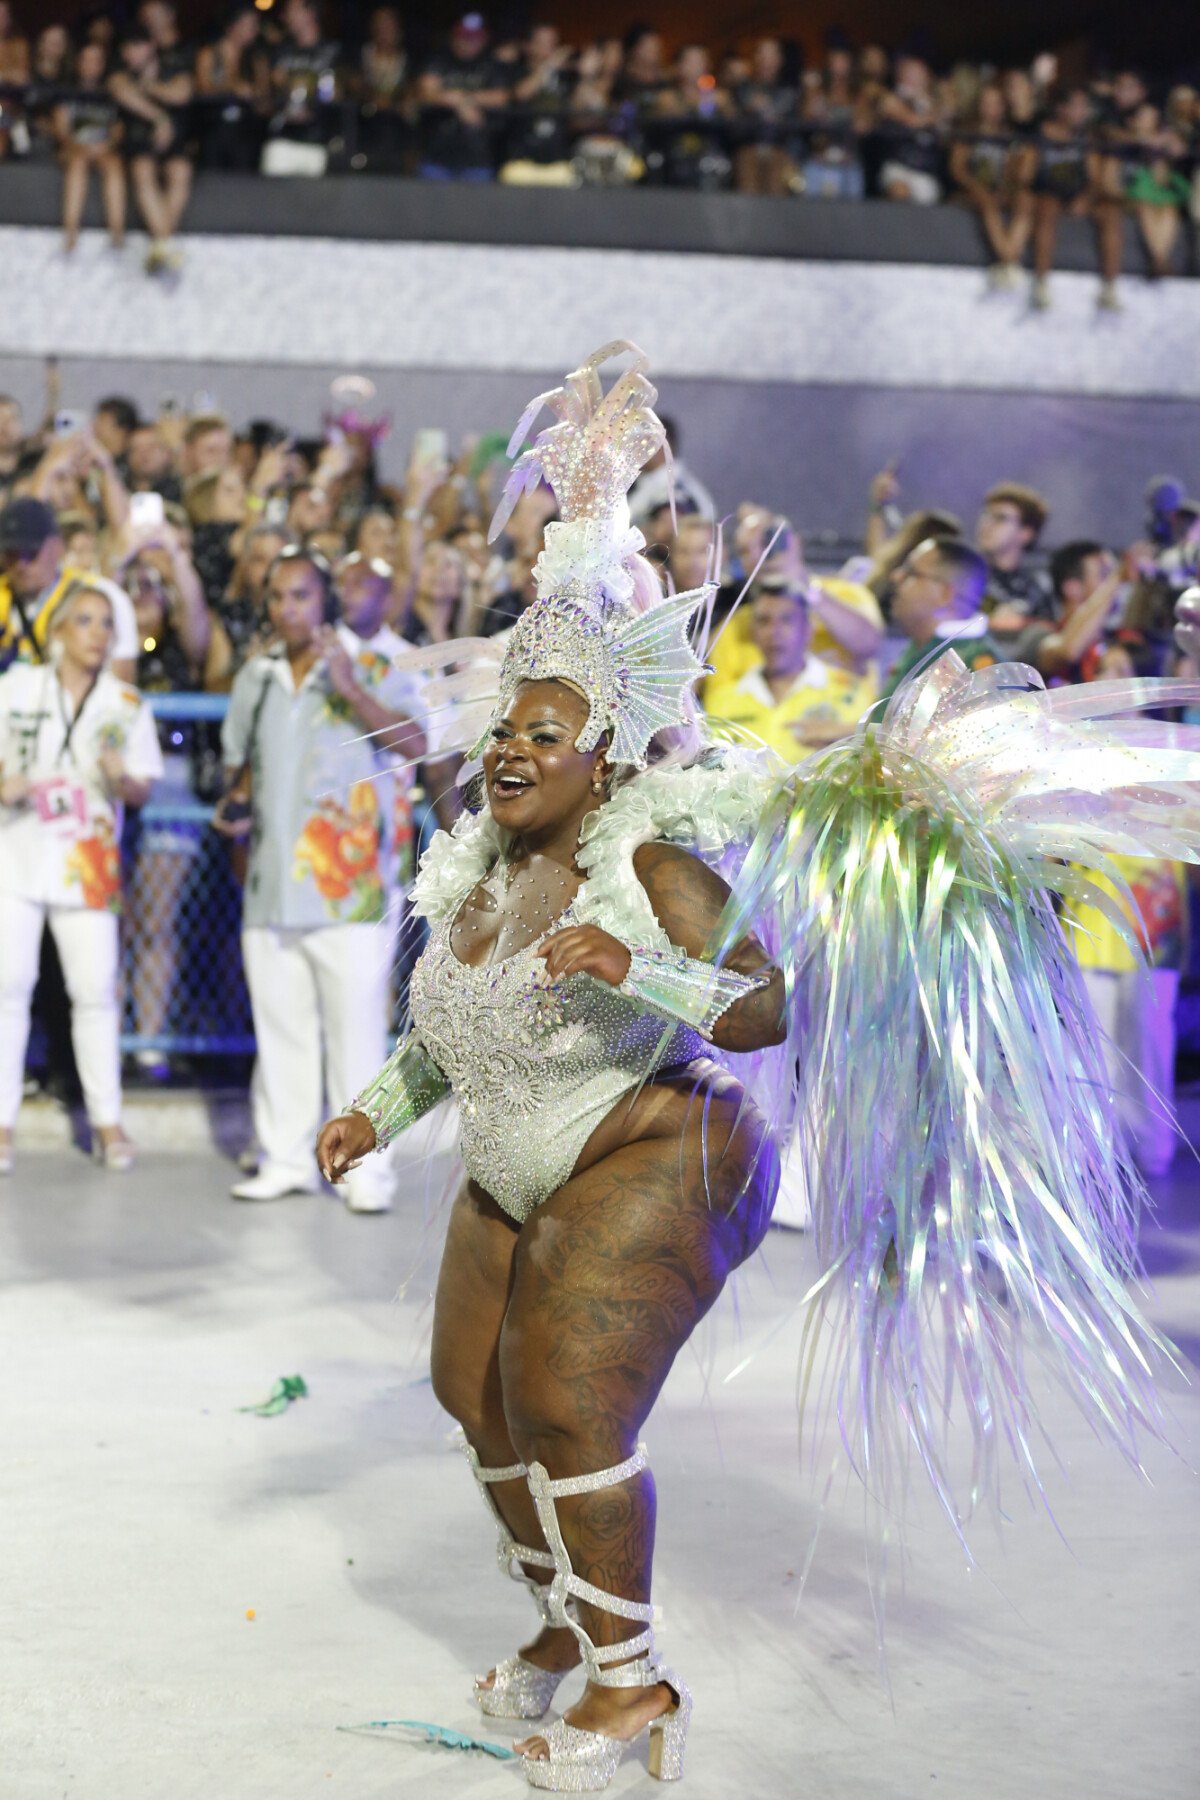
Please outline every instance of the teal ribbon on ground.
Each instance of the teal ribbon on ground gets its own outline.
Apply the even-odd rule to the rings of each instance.
[[[295,1375],[282,1377],[275,1383],[271,1393],[266,1400],[257,1404],[238,1408],[238,1412],[254,1414],[261,1417],[272,1417],[284,1412],[293,1401],[308,1396],[308,1389],[302,1376]]]
[[[517,1753],[509,1747],[434,1724],[419,1721],[386,1719],[366,1722],[360,1725],[337,1726],[337,1730],[342,1732],[373,1731],[400,1728],[417,1734],[420,1740],[451,1749],[481,1752],[499,1760],[515,1759]]]

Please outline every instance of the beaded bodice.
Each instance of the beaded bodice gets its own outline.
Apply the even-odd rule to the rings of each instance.
[[[608,985],[582,973],[550,985],[535,950],[546,934],[574,923],[573,902],[523,948],[501,959],[472,966],[460,960],[451,944],[470,905],[438,922],[411,978],[410,1001],[414,1029],[451,1084],[459,1104],[462,1154],[468,1172],[514,1217],[523,1218],[568,1178],[589,1135],[618,1099],[657,1069],[683,1064],[712,1051],[699,1034],[684,1026],[672,1027]]]

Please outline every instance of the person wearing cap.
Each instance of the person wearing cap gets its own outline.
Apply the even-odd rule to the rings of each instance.
[[[116,583],[88,571],[63,565],[64,543],[53,509],[32,497],[21,497],[10,502],[0,514],[0,669],[17,659],[44,663],[48,654],[47,630],[50,618],[71,584],[86,575],[109,597],[114,621],[114,635],[109,654],[109,669],[118,680],[131,681],[135,675],[139,645],[134,610],[128,595]]]
[[[480,12],[467,12],[452,27],[448,47],[431,58],[420,75],[417,86],[418,97],[427,114],[422,121],[422,147],[419,174],[423,179],[481,181],[494,180],[496,156],[493,116],[510,103],[512,80],[501,64],[490,54],[488,25]]]
[[[110,672],[115,616],[107,590],[84,576],[72,581],[43,617],[44,661],[13,663],[0,678],[0,1174],[12,1169],[12,1133],[21,1101],[25,1052],[43,928],[48,924],[56,943],[71,1004],[73,1044],[93,1135],[106,1167],[128,1169],[132,1155],[120,1123],[118,915],[121,907],[120,837],[123,805],[143,805],[163,767],[152,715],[139,693]]]
[[[316,550],[287,548],[274,559],[267,581],[267,606],[276,644],[241,668],[233,684],[221,742],[231,784],[212,821],[222,836],[249,842],[241,944],[259,1051],[253,1093],[254,1127],[263,1158],[257,1173],[235,1183],[233,1197],[251,1202],[318,1190],[314,1144],[321,1120],[323,1087],[333,1096],[352,1091],[377,1067],[386,1036],[391,968],[390,920],[394,887],[391,778],[395,761],[421,755],[425,743],[422,725],[405,711],[410,686],[385,658],[362,646],[353,654],[337,630],[338,602],[331,570]],[[381,1158],[354,1172],[344,1192],[349,1210],[366,1213],[387,1210],[394,1176]]]

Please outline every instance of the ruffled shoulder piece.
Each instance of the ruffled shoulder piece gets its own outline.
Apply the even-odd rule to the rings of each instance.
[[[574,913],[579,922],[595,924],[623,941],[645,947],[665,947],[669,941],[633,868],[633,854],[641,844],[664,840],[687,847],[713,866],[725,863],[731,851],[744,850],[756,833],[764,808],[781,781],[781,765],[768,754],[732,749],[715,753],[689,768],[652,769],[623,784],[609,802],[585,819],[577,861],[586,878],[574,901]]]
[[[423,854],[412,891],[412,911],[432,924],[456,912],[460,904],[494,864],[502,850],[501,832],[488,811],[476,815],[462,813],[451,832],[438,831]]]

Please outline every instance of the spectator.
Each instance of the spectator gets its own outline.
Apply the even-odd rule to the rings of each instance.
[[[1129,127],[1131,140],[1141,154],[1141,159],[1126,179],[1126,195],[1131,204],[1148,260],[1148,274],[1153,281],[1171,274],[1172,259],[1180,232],[1182,212],[1190,197],[1190,184],[1179,166],[1186,144],[1172,129],[1163,125],[1157,107],[1144,103],[1135,109]]]
[[[231,462],[223,468],[191,477],[185,485],[184,504],[192,530],[192,559],[199,575],[207,603],[215,606],[228,585],[235,560],[233,546],[234,536],[244,527],[247,511],[247,490],[239,468]]]
[[[1097,232],[1102,274],[1099,304],[1110,311],[1120,305],[1115,286],[1121,259],[1121,224],[1119,210],[1115,209],[1105,162],[1094,149],[1087,131],[1093,114],[1087,90],[1071,86],[1054,97],[1037,139],[1027,154],[1027,173],[1034,200],[1034,275],[1030,304],[1042,311],[1051,305],[1049,282],[1060,219],[1066,213],[1094,218]]]
[[[142,9],[143,22],[128,29],[120,45],[120,66],[110,79],[109,88],[123,115],[122,140],[138,208],[151,240],[145,263],[147,273],[155,275],[178,271],[182,255],[172,243],[190,196],[193,172],[188,139],[188,110],[193,94],[190,53],[178,42],[173,9],[161,0],[151,0],[151,5]]]
[[[233,460],[234,446],[233,434],[226,419],[219,413],[205,412],[194,415],[188,422],[184,430],[180,469],[185,478],[214,472],[225,467]]]
[[[7,504],[21,467],[24,448],[24,421],[20,404],[12,395],[0,394],[0,509]]]
[[[886,158],[878,174],[883,196],[922,205],[936,204],[943,196],[940,175],[942,156],[942,120],[929,66],[918,56],[907,54],[897,58],[894,88],[882,97],[877,122],[887,145]]]
[[[202,849],[202,829],[182,815],[197,804],[193,776],[200,727],[164,725],[159,736],[164,756],[157,801],[177,816],[141,826],[137,847],[137,873],[130,897],[128,932],[131,947],[132,997],[137,1034],[151,1042],[136,1055],[143,1073],[159,1080],[171,1072],[168,1061],[152,1042],[165,1036],[177,981],[180,913],[183,892]],[[137,668],[137,686],[145,694],[183,693],[199,689],[208,648],[210,621],[199,579],[177,531],[165,524],[143,536],[117,571],[133,600],[141,646]]]
[[[204,167],[248,172],[258,168],[270,93],[268,64],[259,47],[261,14],[249,0],[244,0],[230,11],[220,34],[198,52],[196,64],[196,94],[205,104],[201,113],[201,154]]]
[[[734,92],[741,141],[735,155],[735,183],[739,192],[778,195],[788,192],[797,171],[791,145],[799,114],[799,96],[782,40],[769,35],[755,41],[747,73]]]
[[[45,147],[57,147],[53,126],[54,110],[64,89],[70,86],[71,64],[71,41],[67,28],[59,23],[43,27],[35,40],[29,84],[24,97],[24,122],[32,134],[31,149],[35,152]]]
[[[131,437],[139,423],[137,409],[129,399],[119,395],[112,395],[101,400],[92,413],[91,432],[93,439],[113,460],[120,470],[128,451]]]
[[[1020,66],[1005,70],[1000,79],[1007,118],[1013,130],[1019,138],[1028,140],[1036,134],[1039,121],[1039,96],[1030,72]]]
[[[632,119],[646,116],[657,110],[658,101],[667,84],[662,37],[653,27],[637,24],[626,33],[623,43],[623,61],[612,82],[611,98]]]
[[[30,70],[30,57],[28,41],[15,23],[12,6],[5,0],[0,0],[0,85],[22,87],[28,82]]]
[[[395,516],[387,507],[374,506],[366,509],[359,518],[353,537],[353,550],[369,561],[380,561],[395,566],[397,546],[397,526]]]
[[[897,576],[891,618],[910,642],[885,681],[879,698],[889,700],[902,680],[919,666],[926,667],[951,647],[972,671],[1006,660],[1004,650],[990,634],[988,617],[982,609],[989,572],[982,555],[959,539],[932,538],[916,546]]]
[[[56,606],[70,586],[89,572],[63,567],[63,542],[54,512],[36,498],[24,497],[11,501],[0,517],[0,668],[17,658],[45,664],[49,654],[48,627]],[[110,670],[120,681],[133,679],[139,644],[133,607],[127,594],[115,583],[100,579],[98,585],[109,598],[114,617],[114,633],[109,653]]]
[[[681,593],[694,590],[714,576],[713,560],[717,530],[713,521],[696,514],[681,517],[671,542],[667,566],[674,592]]]
[[[874,675],[856,675],[811,653],[811,609],[804,589],[786,586],[783,577],[770,578],[756,589],[750,608],[750,637],[759,661],[734,684],[709,682],[704,693],[704,708],[719,730],[722,724],[748,732],[775,750],[787,762],[793,762],[847,735],[877,695],[878,683]]]
[[[570,113],[576,85],[574,48],[561,42],[557,27],[548,23],[533,27],[525,46],[512,91],[512,101],[519,114],[506,134],[500,179],[508,185],[575,185],[578,178],[571,156],[572,140]]]
[[[44,924],[50,925],[71,1001],[74,1050],[98,1152],[109,1169],[127,1170],[133,1153],[122,1129],[118,1037],[118,918],[121,902],[120,839],[122,806],[143,804],[161,767],[152,719],[137,693],[114,678],[107,667],[115,633],[110,596],[85,580],[68,583],[46,620],[47,659],[38,665],[16,664],[0,677],[0,1173],[13,1167],[12,1134],[19,1107],[30,1011]]]
[[[634,524],[644,527],[652,515],[668,505],[673,491],[677,512],[694,512],[709,520],[716,517],[715,501],[707,488],[677,454],[680,446],[680,431],[674,419],[659,413],[666,432],[665,444],[645,465],[629,494],[630,514]]]
[[[687,43],[677,54],[672,81],[661,89],[654,110],[659,119],[680,119],[681,128],[660,138],[663,175],[668,185],[700,189],[716,189],[728,185],[731,169],[724,132],[709,128],[709,123],[730,119],[735,108],[729,94],[717,86],[706,46]]]
[[[419,172],[422,178],[440,180],[490,181],[494,175],[497,116],[509,100],[510,78],[503,65],[490,53],[488,29],[480,12],[468,12],[454,24],[447,48],[430,59],[419,78],[416,90],[423,107]]]
[[[493,636],[510,631],[522,613],[538,595],[534,575],[534,559],[527,555],[514,557],[507,566],[507,587],[494,597],[486,609],[479,630],[482,636]]]
[[[157,423],[142,423],[134,426],[128,434],[124,462],[125,481],[130,492],[158,492],[165,501],[178,502],[182,495],[182,484],[173,471],[173,461],[171,451]]]
[[[387,1022],[389,957],[374,927],[388,918],[394,878],[391,863],[390,759],[423,751],[423,732],[401,710],[407,687],[379,656],[355,663],[334,629],[336,602],[328,569],[305,551],[282,552],[270,571],[268,603],[279,646],[243,668],[235,681],[222,739],[233,786],[213,820],[219,832],[251,839],[244,909],[243,956],[254,1015],[259,1060],[253,1094],[256,1133],[265,1155],[258,1173],[234,1185],[235,1198],[257,1200],[317,1190],[318,1176],[312,1149],[326,1093],[348,1099],[380,1065]],[[390,1204],[391,1177],[384,1159],[373,1158],[348,1177],[345,1200],[352,1211],[381,1211]],[[231,800],[249,804],[253,821],[227,817]]]
[[[993,260],[989,278],[992,286],[1016,286],[1020,279],[1020,268],[1033,223],[1033,202],[1029,189],[1025,157],[1008,122],[1002,88],[994,82],[981,85],[967,132],[952,145],[949,164],[950,172],[966,201],[978,215]]]
[[[328,165],[329,117],[327,109],[339,95],[339,47],[324,36],[319,6],[312,0],[287,0],[282,14],[285,36],[271,60],[270,82],[275,104],[261,166],[265,174],[316,176],[324,174]]]
[[[226,691],[244,663],[267,647],[271,636],[266,610],[266,586],[269,570],[279,553],[292,542],[284,529],[262,523],[242,533],[236,560],[226,590],[213,608],[209,649],[205,667],[204,686],[209,691]]]
[[[394,6],[375,7],[369,17],[367,38],[361,50],[356,88],[360,98],[359,153],[366,168],[399,172],[404,165],[408,141],[408,117],[407,92],[410,70],[401,16]]]
[[[126,193],[125,165],[119,149],[122,132],[119,110],[106,85],[106,59],[101,45],[85,44],[78,53],[73,90],[56,106],[52,120],[64,172],[63,195],[64,249],[70,254],[76,247],[93,170],[99,177],[105,222],[113,249],[121,249],[124,245]]]
[[[458,635],[458,623],[466,598],[466,566],[463,556],[449,545],[435,541],[427,545],[420,561],[418,577],[409,615],[401,627],[401,634],[410,645],[422,646],[447,642]]]
[[[806,75],[802,115],[808,132],[802,175],[804,192],[812,197],[860,199],[864,192],[864,172],[858,149],[859,136],[866,131],[872,117],[855,80],[853,55],[841,42],[830,42],[823,70]]]
[[[976,526],[976,545],[987,565],[987,604],[993,615],[993,629],[998,633],[1015,630],[1031,619],[1049,619],[1052,615],[1052,603],[1047,583],[1030,565],[1029,558],[1047,521],[1049,508],[1042,494],[1018,481],[996,483],[988,492]]]

